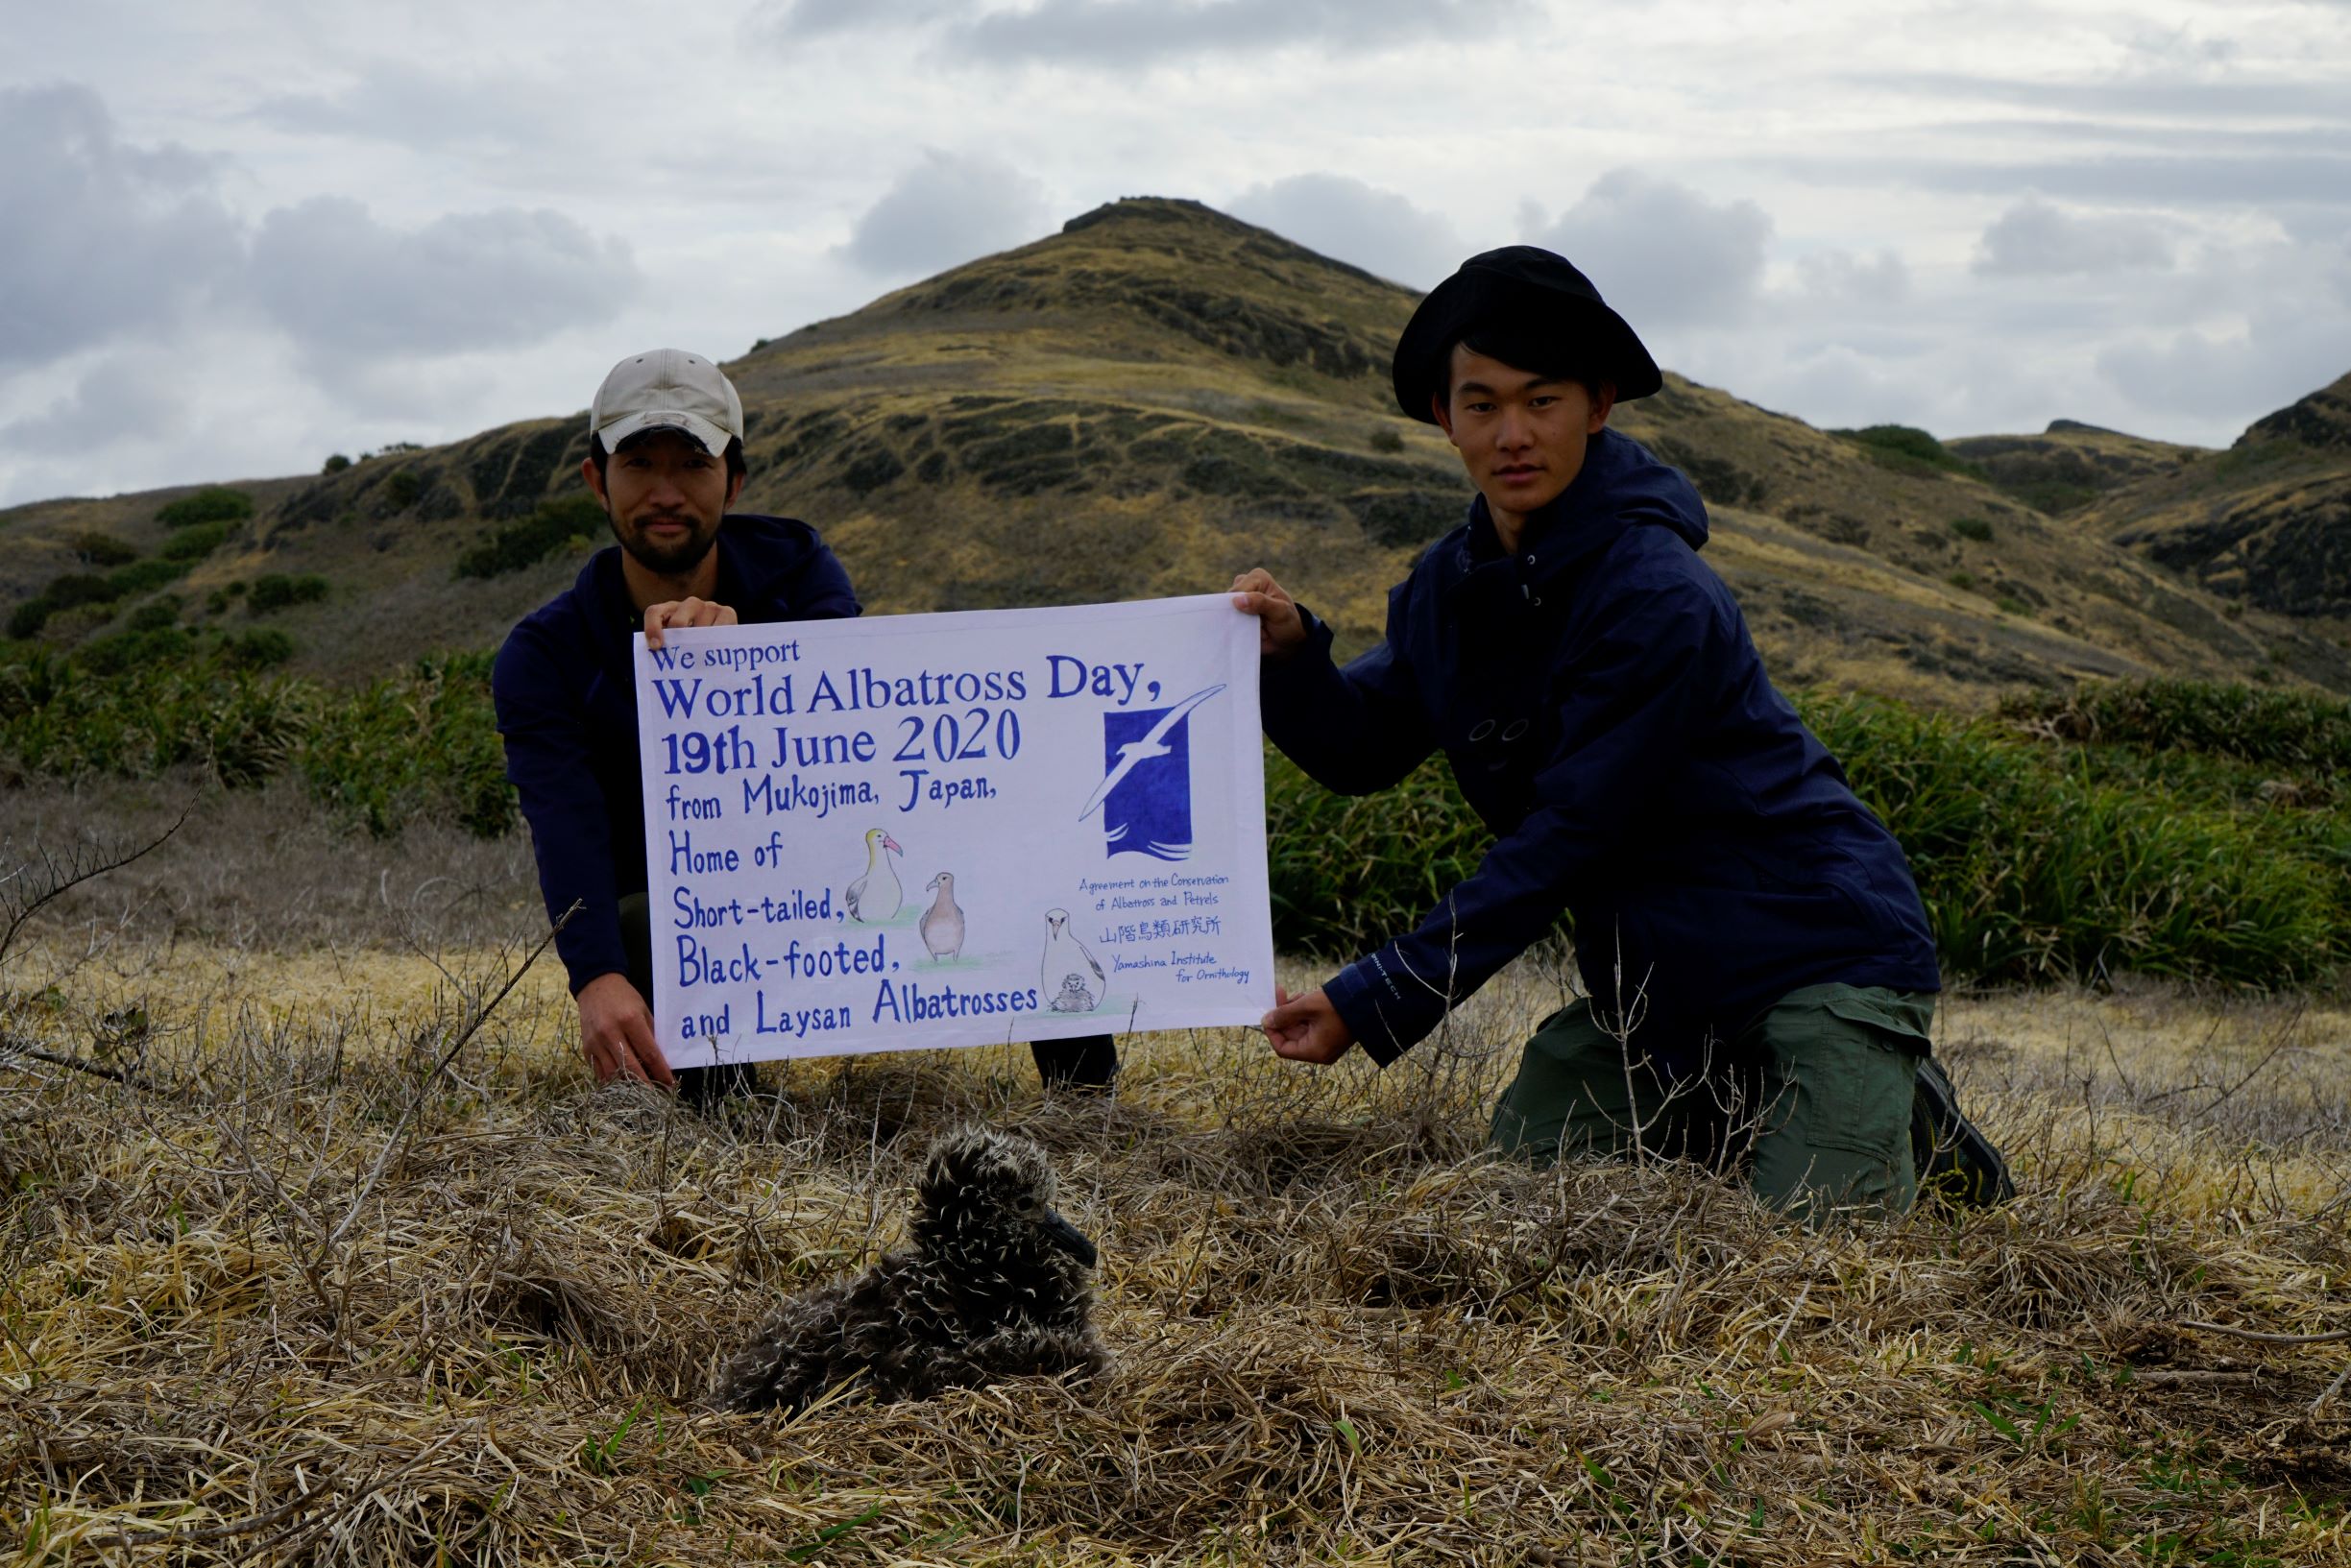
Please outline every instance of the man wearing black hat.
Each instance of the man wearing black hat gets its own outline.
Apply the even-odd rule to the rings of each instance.
[[[1404,412],[1445,430],[1478,492],[1464,524],[1433,544],[1391,594],[1385,641],[1342,669],[1331,661],[1331,630],[1259,569],[1235,579],[1235,605],[1261,617],[1263,722],[1281,750],[1325,786],[1352,795],[1389,788],[1438,748],[1496,840],[1475,873],[1448,892],[1418,926],[1267,1015],[1264,1026],[1280,1055],[1325,1064],[1359,1043],[1384,1066],[1433,1030],[1449,1009],[1570,914],[1587,997],[1544,1020],[1493,1115],[1495,1146],[1533,1156],[1658,1153],[1742,1164],[1769,1202],[1812,1218],[1841,1206],[1900,1213],[1914,1200],[1920,1170],[1987,1198],[2005,1187],[1996,1153],[1957,1118],[1927,1042],[1939,973],[1924,909],[1900,847],[1766,677],[1731,592],[1699,556],[1709,526],[1694,487],[1635,442],[1607,428],[1613,403],[1659,392],[1662,376],[1633,330],[1565,259],[1529,246],[1475,255],[1422,302],[1397,344],[1393,382]],[[1926,1130],[1938,1117],[1975,1168]]]

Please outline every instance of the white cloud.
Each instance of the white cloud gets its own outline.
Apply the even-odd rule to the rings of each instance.
[[[999,160],[984,157],[962,157],[931,149],[860,217],[842,253],[868,274],[893,277],[931,273],[1035,239],[1049,219],[1038,182]]]
[[[2042,276],[2169,267],[2173,254],[2173,226],[2140,216],[2087,216],[2072,213],[2032,195],[2012,205],[1983,232],[1974,269],[1985,275]]]
[[[1882,249],[1867,258],[1837,249],[1807,253],[1797,260],[1797,272],[1805,292],[1830,306],[1846,306],[1857,302],[1877,305],[1900,303],[1910,297],[1912,282],[1909,267],[1897,253]]]
[[[1415,288],[1426,289],[1449,275],[1468,253],[1449,222],[1394,192],[1343,175],[1312,172],[1253,186],[1235,197],[1225,208],[1233,215],[1265,228],[1324,254]]]
[[[213,193],[211,163],[180,146],[134,146],[121,139],[104,103],[85,85],[0,89],[0,209],[10,213],[8,240],[0,248],[0,366],[33,364],[126,335],[166,327],[231,277],[243,258],[241,228]]]
[[[1298,48],[1351,55],[1390,50],[1508,13],[1505,0],[1044,0],[982,10],[925,0],[793,0],[763,6],[753,23],[755,33],[782,45],[860,30],[934,30],[937,60],[950,63],[1147,67],[1207,56]]]
[[[553,211],[507,209],[442,217],[414,230],[399,231],[380,224],[356,201],[324,196],[268,214],[254,240],[249,287],[260,310],[304,347],[321,354],[415,356],[536,342],[572,323],[610,318],[642,282],[624,243],[597,239],[575,222]]]
[[[106,445],[129,433],[164,434],[184,423],[182,402],[153,373],[154,367],[126,354],[102,358],[77,378],[72,391],[52,399],[44,409],[0,424],[0,448],[29,452],[80,450]]]
[[[1687,185],[1628,168],[1603,174],[1576,204],[1530,237],[1577,264],[1636,330],[1735,323],[1746,315],[1763,278],[1772,221],[1757,204],[1742,199],[1717,204]]]

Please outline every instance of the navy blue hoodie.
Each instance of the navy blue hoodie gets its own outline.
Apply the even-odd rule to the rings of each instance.
[[[1369,794],[1395,784],[1433,750],[1443,749],[1466,799],[1498,837],[1480,865],[1411,931],[1350,965],[1324,987],[1342,1019],[1383,1065],[1436,1028],[1447,1010],[1571,912],[1583,981],[1603,1020],[1636,1016],[1643,1047],[1668,1067],[1688,1069],[1707,1031],[1726,1041],[1792,989],[1830,981],[1933,992],[1941,982],[1924,909],[1899,843],[1852,792],[1841,769],[1768,681],[1730,590],[1696,555],[1708,536],[1705,509],[1689,481],[1629,438],[1603,429],[1569,489],[1528,520],[1517,555],[1505,556],[1482,497],[1391,592],[1385,642],[1340,670],[1330,659],[1330,629],[1309,614],[1310,646],[1262,667],[1262,713],[1268,734],[1309,776],[1344,794]]]
[[[617,909],[619,898],[648,888],[632,638],[643,625],[626,587],[618,545],[594,553],[570,590],[521,621],[503,645],[494,667],[493,691],[508,769],[531,831],[543,894],[551,921],[578,900],[584,907],[556,938],[573,993],[603,974],[627,972]],[[795,519],[730,514],[720,523],[716,602],[734,608],[741,624],[850,617],[861,613],[843,568],[812,527]]]

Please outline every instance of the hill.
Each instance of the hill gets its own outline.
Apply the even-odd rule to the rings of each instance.
[[[2233,611],[2257,610],[2296,617],[2317,629],[2351,634],[2351,374],[2253,423],[2229,449],[2152,472],[2101,496],[2082,513],[2083,524],[2223,599]]]
[[[872,610],[897,612],[1114,599],[1216,589],[1243,566],[1265,564],[1361,646],[1378,635],[1385,586],[1458,518],[1468,489],[1442,436],[1393,409],[1385,366],[1413,294],[1194,203],[1145,198],[1107,205],[1036,243],[971,263],[755,349],[729,366],[745,401],[753,478],[742,505],[807,517],[840,549]],[[2072,517],[2054,519],[1956,461],[1940,465],[1820,430],[1674,375],[1662,395],[1623,409],[1617,424],[1693,475],[1717,520],[1709,557],[1733,586],[1779,676],[1973,707],[2002,684],[2059,684],[2082,674],[2273,679],[2276,668],[2351,690],[2351,654],[2280,607],[2237,605]],[[576,493],[583,416],[521,422],[443,446],[376,455],[333,474],[238,484],[253,505],[207,555],[155,515],[186,492],[35,504],[0,517],[18,545],[0,571],[0,596],[43,604],[41,637],[65,643],[133,623],[282,626],[305,667],[329,675],[366,672],[434,647],[493,645],[517,615],[563,584],[594,543],[594,519],[549,505]],[[522,567],[459,577],[459,558],[495,541]],[[136,557],[102,575],[88,560],[93,538]],[[179,582],[158,557],[173,547],[195,562]]]
[[[2072,512],[2136,480],[2170,472],[2208,454],[2201,448],[2151,440],[2073,421],[2054,420],[2041,435],[1994,435],[1959,439],[1947,444],[1950,451],[1981,470],[1990,482],[2017,498],[2053,517]]]

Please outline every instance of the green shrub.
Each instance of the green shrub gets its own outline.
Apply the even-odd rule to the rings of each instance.
[[[298,761],[313,794],[380,836],[394,833],[408,821],[426,816],[448,816],[483,837],[509,832],[518,816],[488,689],[487,655],[422,660],[407,671],[346,692],[326,708],[305,741]]]
[[[157,520],[173,529],[212,522],[236,522],[252,517],[254,512],[254,500],[246,493],[227,487],[207,487],[165,505],[157,513]]]
[[[2098,742],[2167,755],[2185,751],[2248,762],[2304,768],[2325,779],[2351,779],[2351,699],[2307,690],[2258,690],[2248,686],[2170,680],[2086,684],[2067,693],[2035,690],[2011,694],[1998,706],[2001,717],[2055,738],[2074,742]]]
[[[37,595],[16,605],[12,612],[6,629],[7,636],[12,639],[22,640],[36,637],[44,627],[53,610],[51,603],[44,597]]]
[[[1394,429],[1383,426],[1373,430],[1369,439],[1369,445],[1373,451],[1392,454],[1404,451],[1405,442],[1401,434]]]
[[[174,559],[157,558],[119,567],[109,574],[106,580],[110,600],[141,594],[177,581],[187,572],[188,563]]]
[[[347,455],[339,452],[331,454],[325,460],[321,470],[322,474],[330,475],[341,472],[351,467],[351,459]]]
[[[2033,607],[2022,598],[2011,595],[2000,595],[1995,601],[1996,607],[2000,613],[2012,615],[2029,617],[2033,613]]]
[[[1972,591],[1977,587],[1977,579],[1971,573],[1963,569],[1951,572],[1945,581],[1964,591]]]
[[[108,577],[85,573],[68,573],[52,581],[42,595],[56,609],[64,609],[79,605],[110,603],[121,594]]]
[[[1988,519],[1975,517],[1963,517],[1951,520],[1949,525],[1951,533],[1961,538],[1976,542],[1989,542],[1993,536],[1993,527]]]
[[[1350,954],[1369,949],[1416,924],[1446,891],[1473,872],[1492,837],[1462,801],[1449,772],[1440,763],[1423,764],[1393,790],[1369,797],[1342,797],[1316,784],[1283,756],[1268,747],[1266,779],[1270,879],[1274,940],[1281,950]]]
[[[1838,429],[1829,432],[1858,444],[1880,465],[1901,472],[1927,473],[1945,471],[1980,477],[1981,470],[1948,450],[1939,440],[1924,429],[1899,424],[1880,424],[1858,428]]]
[[[276,666],[290,661],[296,650],[295,640],[289,634],[279,628],[257,628],[224,637],[221,654],[229,663],[241,669],[262,669]]]
[[[0,754],[27,772],[58,776],[99,774],[147,778],[178,766],[198,765],[232,788],[289,774],[352,822],[386,834],[420,817],[456,821],[486,836],[506,832],[517,821],[489,694],[490,655],[423,660],[406,671],[348,689],[266,672],[292,655],[293,641],[275,628],[256,628],[228,639],[206,639],[176,628],[99,639],[100,663],[36,647],[0,665]]]
[[[529,517],[496,531],[486,542],[460,556],[453,569],[458,577],[487,578],[524,569],[578,538],[595,538],[609,526],[602,507],[589,495],[541,502]]]
[[[176,625],[183,603],[179,594],[165,593],[133,611],[126,621],[126,629],[133,632],[154,630]]]
[[[383,482],[382,493],[385,500],[396,511],[405,510],[414,504],[424,491],[424,481],[414,470],[402,468],[390,474]]]
[[[226,541],[233,530],[233,523],[223,521],[192,525],[166,538],[158,552],[163,559],[192,563],[207,556]]]
[[[73,651],[76,663],[94,674],[111,675],[141,666],[164,665],[184,662],[193,655],[197,640],[194,635],[171,623],[159,625],[133,625],[125,631],[89,640]]]
[[[2308,983],[2351,956],[2351,812],[2340,808],[2281,812],[2265,802],[2242,806],[2209,781],[2126,773],[2086,749],[2024,738],[2002,720],[1951,718],[1868,699],[1810,699],[1799,703],[1809,723],[1846,768],[1856,790],[1901,838],[1918,879],[1946,970],[1954,977],[2028,980],[2129,969],[2232,984],[2267,986]],[[1284,948],[1350,956],[1418,922],[1443,892],[1472,871],[1491,842],[1441,763],[1427,764],[1392,792],[1357,801],[1332,796],[1274,757],[1266,775],[1275,938]]]
[[[95,531],[85,531],[73,534],[67,541],[68,546],[82,564],[92,567],[107,567],[121,566],[137,558],[138,552],[134,546],[110,535]]]
[[[292,606],[325,599],[330,591],[330,585],[325,577],[314,574],[296,576],[269,572],[253,580],[246,605],[249,615],[256,617]]]

